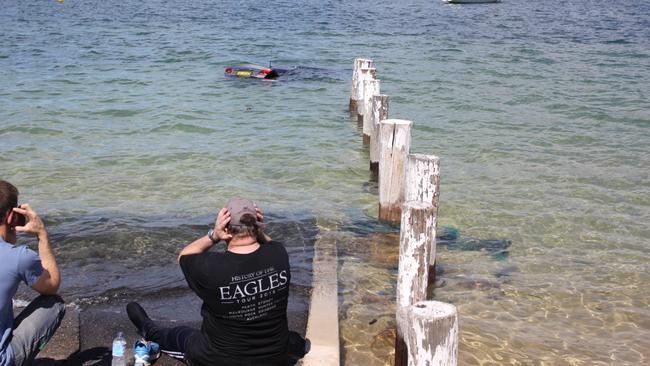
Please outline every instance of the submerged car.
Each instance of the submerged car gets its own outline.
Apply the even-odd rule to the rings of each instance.
[[[225,68],[225,76],[231,76],[243,78],[271,79],[276,79],[287,70],[274,68],[270,66],[268,67],[252,64],[242,64],[240,65],[235,65]]]

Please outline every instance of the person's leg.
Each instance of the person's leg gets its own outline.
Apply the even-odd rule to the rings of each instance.
[[[184,360],[186,351],[188,347],[190,339],[195,335],[199,333],[198,329],[185,326],[181,326],[172,328],[161,328],[152,320],[148,316],[144,310],[139,304],[132,302],[127,305],[127,314],[132,322],[138,330],[138,332],[146,340],[158,343],[162,352],[172,357],[180,360]]]
[[[307,338],[303,338],[300,334],[294,331],[289,331],[288,344],[288,360],[287,365],[291,366],[294,365],[307,354],[310,350],[311,346],[311,342]]]
[[[14,320],[11,346],[15,356],[14,365],[19,366],[25,365],[30,363],[40,351],[44,349],[47,343],[58,328],[65,314],[65,305],[60,296],[46,296],[42,295],[33,300]]]
[[[145,340],[155,342],[159,344],[161,352],[180,360],[184,360],[186,351],[188,347],[191,337],[200,332],[196,329],[185,326],[180,326],[172,328],[161,328],[150,319],[146,319],[144,323],[144,336]]]

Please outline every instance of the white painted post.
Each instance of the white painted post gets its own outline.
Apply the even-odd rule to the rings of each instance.
[[[404,201],[405,166],[406,162],[406,157],[410,148],[412,122],[407,120],[393,119],[387,119],[380,123],[379,139],[380,143],[379,168],[379,219],[394,222],[399,222],[401,214],[401,206]]]
[[[370,139],[372,126],[373,120],[372,122],[373,98],[374,96],[380,94],[380,80],[374,79],[368,79],[364,80],[363,111],[362,115],[363,133],[363,144],[370,144]]]
[[[433,229],[435,224],[434,207],[430,202],[408,201],[403,204],[401,217],[400,238],[400,250],[398,268],[398,274],[396,294],[398,307],[407,307],[417,302],[426,300],[427,290],[427,274],[428,266],[431,235],[435,234]]]
[[[373,96],[372,103],[371,126],[369,150],[370,158],[370,171],[376,180],[378,176],[380,147],[379,140],[379,123],[388,118],[389,96],[381,94]]]
[[[374,63],[372,60],[360,58],[355,58],[353,66],[353,72],[351,84],[350,99],[349,110],[355,114],[357,114],[358,86],[358,79],[359,69],[363,67],[367,68],[369,67],[373,67]]]
[[[410,306],[408,313],[409,324],[407,337],[409,358],[408,366],[457,366],[458,348],[459,330],[457,312],[455,305],[436,301],[422,301]]]
[[[365,80],[374,80],[376,73],[376,69],[372,67],[363,67],[359,69],[357,81],[357,98],[356,96],[357,104],[357,115],[358,123],[360,126],[363,122],[362,116],[366,109],[365,104]]]
[[[401,216],[400,243],[396,297],[396,314],[397,324],[396,351],[395,355],[396,365],[404,365],[407,359],[406,345],[409,325],[407,312],[410,306],[417,302],[426,300],[427,293],[430,243],[432,239],[430,236],[435,233],[434,227],[435,223],[434,208],[429,202],[408,201],[404,203]]]
[[[410,154],[407,157],[406,171],[405,196],[405,201],[421,201],[431,203],[433,206],[434,223],[430,254],[429,265],[434,267],[436,254],[436,244],[435,239],[436,235],[437,216],[439,204],[440,184],[440,160],[436,155]]]

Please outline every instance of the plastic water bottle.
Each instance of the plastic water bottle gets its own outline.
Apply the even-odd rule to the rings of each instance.
[[[112,361],[111,366],[126,366],[126,341],[124,337],[123,332],[118,332],[118,333],[112,344]]]

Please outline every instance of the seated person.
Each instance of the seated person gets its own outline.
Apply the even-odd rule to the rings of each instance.
[[[201,330],[188,327],[162,328],[150,319],[140,305],[133,302],[127,305],[127,314],[145,340],[158,343],[162,352],[180,359],[193,366],[250,365],[284,366],[292,364],[305,354],[309,344],[296,333],[288,331],[287,308],[291,275],[287,251],[281,243],[273,241],[263,230],[263,215],[253,202],[247,199],[233,198],[219,212],[213,229],[184,248],[179,255],[179,263],[189,286],[203,301],[201,312],[203,319]],[[227,251],[220,253],[208,251],[212,246],[222,240],[227,243]]]
[[[17,205],[18,199],[18,189],[8,182],[0,179],[0,349],[0,366],[20,366],[30,364],[39,351],[43,349],[60,325],[65,312],[65,306],[62,299],[56,295],[61,281],[60,275],[44,224],[28,204]],[[12,298],[16,293],[20,281],[25,283],[42,295],[34,300],[14,319]],[[38,255],[25,246],[15,246],[18,231],[34,235],[38,238]]]

